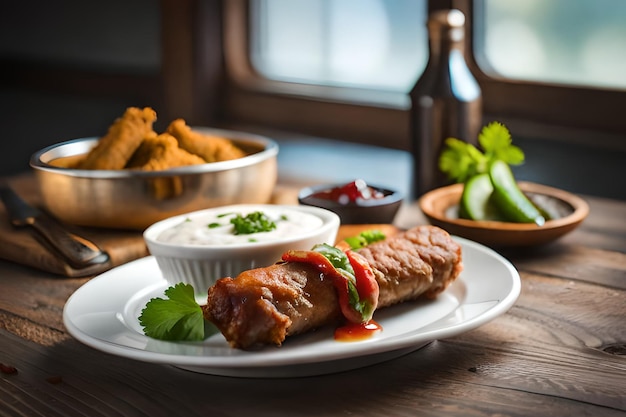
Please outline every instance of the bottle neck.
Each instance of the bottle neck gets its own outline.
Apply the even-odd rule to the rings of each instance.
[[[429,28],[429,39],[430,57],[437,57],[449,55],[452,50],[458,50],[464,54],[465,42],[464,31],[464,27],[450,27],[437,25],[436,27]]]
[[[465,28],[463,24],[443,17],[450,15],[436,14],[428,21],[429,43],[429,58],[426,68],[409,94],[413,97],[429,96],[448,97],[454,97],[463,101],[470,101],[480,97],[480,89],[465,61]]]

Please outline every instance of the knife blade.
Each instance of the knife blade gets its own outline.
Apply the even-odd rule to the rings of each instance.
[[[30,205],[19,196],[15,191],[5,184],[0,184],[0,197],[6,208],[11,223],[16,227],[31,227],[37,234],[43,244],[54,253],[61,256],[71,267],[80,269],[96,264],[100,264],[110,261],[107,253],[99,248],[95,243],[70,231],[44,212]]]

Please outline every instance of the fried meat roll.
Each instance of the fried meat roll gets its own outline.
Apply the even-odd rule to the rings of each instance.
[[[334,284],[310,264],[288,262],[246,271],[234,278],[222,278],[208,290],[207,304],[202,307],[205,318],[217,326],[232,347],[245,349],[264,344],[281,345],[287,336],[303,333],[322,326],[339,322],[342,316]],[[432,226],[419,226],[357,251],[366,258],[373,269],[380,289],[378,308],[416,299],[421,296],[434,298],[456,279],[462,268],[461,246],[442,229]]]
[[[144,139],[156,135],[152,127],[157,118],[154,110],[148,107],[143,109],[131,107],[125,111],[122,117],[116,119],[109,129],[106,135],[99,140],[97,145],[89,152],[85,158],[77,164],[76,168],[83,169],[99,169],[114,170],[123,169],[133,154],[139,147]]]

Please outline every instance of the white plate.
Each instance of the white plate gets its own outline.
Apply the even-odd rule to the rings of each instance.
[[[290,338],[280,347],[267,347],[260,350],[246,351],[230,348],[221,334],[214,335],[202,342],[171,342],[155,340],[144,335],[137,319],[145,305],[152,297],[163,297],[167,286],[153,257],[143,258],[105,272],[86,283],[69,298],[64,309],[64,323],[70,334],[86,345],[105,352],[142,361],[169,364],[186,369],[207,374],[249,377],[282,377],[318,375],[358,368],[391,359],[415,350],[436,339],[447,338],[478,327],[506,312],[518,298],[521,286],[518,272],[507,260],[489,248],[463,238],[454,238],[462,245],[464,269],[459,278],[435,300],[410,302],[379,310],[375,314],[374,318],[384,330],[370,339],[356,342],[340,342],[333,339],[333,328],[324,328],[308,334]]]

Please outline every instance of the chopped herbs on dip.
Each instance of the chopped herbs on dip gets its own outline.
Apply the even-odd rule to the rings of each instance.
[[[249,234],[261,232],[268,232],[276,229],[276,223],[269,219],[265,213],[258,211],[247,214],[245,217],[240,214],[236,214],[235,217],[230,219],[230,223],[234,224],[234,230],[235,234]]]
[[[315,230],[323,225],[323,220],[316,215],[282,207],[268,208],[262,211],[240,212],[233,212],[231,207],[222,211],[216,210],[188,217],[183,221],[165,230],[158,236],[157,240],[164,242],[176,244],[203,245],[224,245],[273,241]]]

